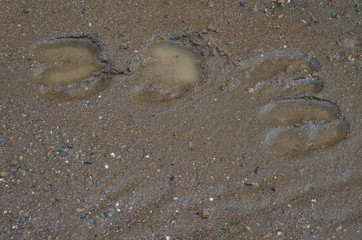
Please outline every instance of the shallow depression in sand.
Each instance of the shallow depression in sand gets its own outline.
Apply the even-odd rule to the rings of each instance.
[[[265,144],[271,151],[276,152],[292,154],[302,154],[312,150],[334,145],[346,137],[347,130],[347,126],[345,122],[339,121],[334,121],[332,122],[326,122],[317,124],[312,122],[306,124],[299,128],[294,126],[282,127],[278,127],[268,132],[265,139]]]
[[[285,126],[295,124],[299,122],[318,120],[332,121],[338,119],[338,111],[337,107],[333,104],[327,101],[314,100],[302,99],[294,99],[292,100],[278,100],[264,106],[259,113],[262,118],[267,121],[273,123]]]
[[[152,57],[153,61],[144,65],[135,81],[139,85],[134,89],[139,98],[144,101],[155,102],[159,102],[166,101],[178,98],[184,95],[188,91],[189,91],[192,85],[200,82],[201,70],[198,63],[198,55],[191,49],[177,44],[166,42],[157,42],[150,46],[146,53],[147,57]]]
[[[43,71],[38,81],[41,84],[50,87],[57,87],[75,83],[81,81],[95,73],[99,73],[103,66],[97,61],[97,49],[90,42],[82,40],[68,40],[52,43],[44,44],[35,49],[34,56],[36,61],[49,65],[49,67]]]

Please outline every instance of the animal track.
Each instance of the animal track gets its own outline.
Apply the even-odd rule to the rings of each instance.
[[[250,92],[261,92],[264,94],[277,94],[278,98],[292,95],[296,95],[314,94],[319,93],[323,88],[323,82],[320,76],[314,73],[309,74],[303,71],[297,70],[292,66],[288,66],[285,71],[281,71],[268,80],[266,81],[258,82],[254,87],[249,89]]]
[[[166,102],[185,96],[187,92],[196,92],[201,90],[198,86],[202,85],[207,88],[217,82],[223,77],[219,70],[228,63],[227,58],[225,53],[215,40],[212,32],[199,31],[187,28],[173,33],[156,35],[146,42],[150,44],[141,55],[140,60],[135,66],[139,67],[137,73],[125,86],[129,88],[132,95],[138,100],[145,102],[151,102],[155,103]]]
[[[44,86],[45,93],[43,97],[50,100],[59,100],[63,99],[67,100],[87,98],[102,91],[108,86],[109,80],[109,75],[105,72],[107,64],[100,62],[97,57],[97,48],[90,40],[84,39],[66,39],[55,42],[42,44],[34,50],[34,59],[40,63],[48,65],[42,73],[37,81]]]
[[[261,108],[260,112],[260,116],[265,120],[274,124],[278,124],[284,126],[292,125],[303,122],[316,121],[320,119],[327,121],[332,121],[338,119],[338,111],[337,107],[333,104],[329,102],[325,101],[309,99],[288,99],[282,100],[274,101],[268,104]]]
[[[338,120],[339,121],[327,122],[309,122],[300,126],[296,126],[278,127],[268,132],[265,139],[265,143],[267,147],[273,151],[284,153],[299,154],[305,153],[311,150],[320,148],[338,143],[342,139],[346,136],[346,126],[343,122]]]
[[[266,148],[273,152],[289,154],[301,154],[321,148],[333,145],[345,138],[348,129],[347,124],[340,116],[338,107],[329,101],[316,98],[311,95],[319,93],[323,88],[323,80],[314,72],[317,68],[312,67],[312,64],[305,60],[279,59],[274,62],[270,59],[256,66],[250,74],[248,79],[259,81],[264,74],[269,77],[258,83],[248,91],[254,94],[264,94],[278,98],[261,107],[259,111],[259,116],[263,121],[277,127],[267,132],[264,143]],[[281,68],[277,71],[278,65]]]
[[[154,61],[143,66],[140,71],[138,78],[142,83],[134,89],[139,97],[146,101],[153,101],[157,102],[175,99],[180,97],[187,92],[192,84],[199,82],[201,73],[200,68],[196,62],[197,58],[197,54],[192,51],[192,50],[177,44],[172,44],[168,42],[159,42],[151,45],[146,54],[154,59]]]

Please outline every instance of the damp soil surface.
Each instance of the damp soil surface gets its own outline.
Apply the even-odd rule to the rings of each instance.
[[[335,1],[328,0],[288,1],[261,0],[189,1],[163,0],[145,1],[1,1],[0,12],[0,239],[360,239],[362,232],[361,187],[361,52],[361,0]]]

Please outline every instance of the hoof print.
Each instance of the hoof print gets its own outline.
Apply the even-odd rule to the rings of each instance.
[[[344,139],[347,133],[347,125],[339,120],[334,122],[322,123],[318,124],[310,122],[306,124],[301,127],[292,126],[286,127],[278,127],[268,132],[265,139],[265,144],[268,149],[273,152],[276,152],[296,155],[306,153],[313,150],[333,145]]]
[[[179,98],[185,94],[190,88],[190,84],[177,84],[173,85],[162,83],[148,83],[138,86],[135,90],[135,91],[138,95],[139,99],[140,99],[147,102],[160,102],[167,101]]]
[[[293,127],[279,127],[268,132],[265,139],[264,143],[268,149],[274,152],[289,153],[299,154],[308,151],[311,147],[303,136],[299,128]]]
[[[338,106],[326,100],[316,98],[311,94],[317,94],[323,90],[323,80],[316,72],[322,67],[316,58],[301,53],[277,51],[275,52],[267,53],[260,57],[255,57],[239,64],[246,69],[245,76],[249,83],[254,84],[253,87],[248,89],[248,93],[258,94],[257,103],[262,105],[257,115],[265,122],[276,127],[267,133],[264,143],[269,151],[290,154],[301,154],[324,147],[334,145],[346,137],[348,129],[348,124],[340,118]],[[279,100],[270,101],[270,96]]]
[[[260,110],[260,115],[264,120],[274,124],[278,124],[284,126],[292,125],[299,123],[320,120],[330,121],[338,119],[338,108],[333,104],[327,101],[314,100],[302,99],[294,99],[292,100],[279,100],[266,105]]]
[[[91,41],[84,39],[66,39],[55,42],[42,44],[34,50],[34,59],[40,63],[45,64],[46,68],[41,73],[38,81],[44,88],[45,92],[43,97],[48,100],[70,100],[87,98],[104,90],[109,85],[109,76],[104,72],[106,65],[98,60],[98,56],[97,48]]]
[[[269,104],[263,107],[260,112],[260,116],[266,121],[279,126],[267,133],[265,140],[265,144],[270,151],[291,154],[302,154],[309,151],[333,145],[345,138],[348,129],[346,123],[339,119],[337,106],[327,101],[299,99],[293,100],[280,100]]]
[[[311,59],[306,59],[302,54],[295,54],[299,56],[297,57],[287,56],[294,54],[273,53],[266,54],[262,59],[256,58],[250,60],[250,63],[244,63],[246,69],[247,76],[247,80],[253,82],[259,82],[267,80],[272,78],[281,72],[288,73],[292,70],[297,73],[299,72],[307,74],[311,74],[320,68],[320,66],[317,60],[312,61]]]
[[[184,95],[190,88],[194,84],[200,82],[201,71],[197,61],[198,56],[190,49],[176,44],[165,42],[159,42],[151,45],[146,54],[155,61],[145,64],[136,80],[142,82],[133,89],[140,100],[152,102],[159,102],[166,101],[178,98]]]
[[[294,67],[290,66],[285,71],[281,71],[271,78],[265,81],[259,82],[252,88],[251,88],[254,93],[267,91],[271,94],[275,95],[280,98],[292,95],[302,95],[310,93],[316,94],[320,92],[323,88],[323,82],[322,78],[317,75],[313,73],[307,74],[303,72],[295,70]]]
[[[317,76],[310,75],[295,79],[291,85],[287,85],[286,88],[291,88],[294,90],[298,91],[298,93],[313,93],[315,94],[320,92],[323,88],[323,83],[322,79],[318,76]]]

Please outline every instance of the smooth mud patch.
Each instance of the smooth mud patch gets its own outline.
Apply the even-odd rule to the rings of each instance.
[[[159,42],[151,45],[147,51],[147,56],[152,58],[154,61],[145,65],[141,70],[137,80],[143,82],[135,88],[136,91],[141,98],[146,101],[164,101],[179,98],[188,91],[191,85],[200,82],[201,71],[198,62],[198,55],[189,48],[174,43],[164,42]]]

